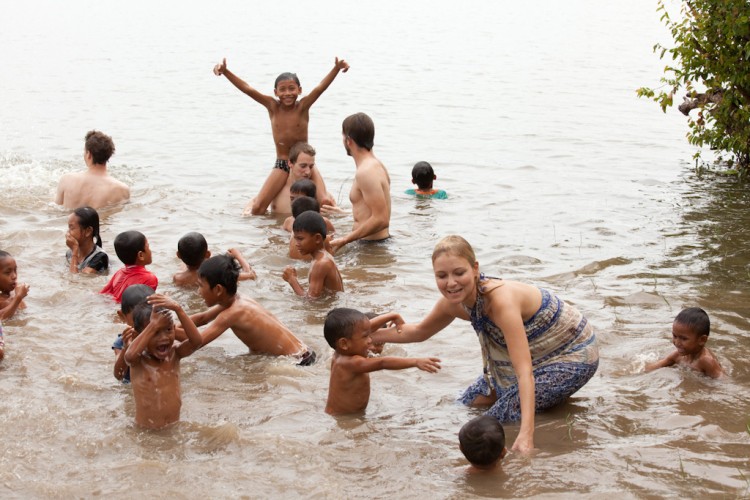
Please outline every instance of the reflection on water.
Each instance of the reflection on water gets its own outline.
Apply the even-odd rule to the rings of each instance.
[[[650,0],[592,6],[587,2],[484,3],[481,15],[456,3],[387,2],[369,10],[368,36],[334,3],[296,4],[287,32],[304,34],[306,40],[281,56],[276,47],[278,6],[274,2],[226,3],[209,9],[138,2],[108,5],[110,23],[92,22],[98,12],[80,2],[15,4],[15,20],[0,33],[0,51],[7,66],[0,123],[0,247],[16,256],[20,280],[32,284],[26,310],[4,324],[7,356],[0,365],[0,421],[9,436],[0,446],[0,491],[7,497],[129,496],[157,491],[167,497],[413,497],[416,490],[432,498],[604,495],[614,491],[629,497],[747,496],[750,471],[747,431],[749,226],[746,187],[726,178],[698,177],[684,161],[693,153],[684,140],[684,121],[635,99],[633,91],[662,72],[650,47],[665,36]],[[332,418],[324,413],[331,352],[321,333],[326,312],[342,305],[375,312],[399,311],[408,322],[422,319],[438,298],[429,258],[435,241],[449,233],[461,233],[474,245],[483,272],[546,286],[583,311],[596,327],[602,362],[595,378],[565,404],[537,417],[536,452],[529,456],[510,454],[495,474],[469,477],[456,441],[459,427],[478,412],[455,404],[454,397],[481,373],[480,349],[469,323],[457,321],[424,344],[384,346],[387,356],[440,356],[444,368],[437,375],[411,370],[373,372],[371,401],[364,416]],[[118,269],[112,242],[119,232],[137,227],[148,236],[161,291],[171,294],[192,314],[206,307],[195,291],[175,289],[170,278],[181,266],[174,253],[180,236],[192,230],[203,232],[214,254],[236,246],[258,272],[258,280],[240,283],[238,291],[259,301],[320,355],[315,365],[302,369],[291,359],[252,355],[230,331],[182,362],[182,422],[157,434],[134,428],[131,390],[113,379],[111,343],[124,326],[115,320],[113,302],[96,294],[107,276],[70,276],[64,263],[67,212],[50,203],[60,175],[81,168],[82,135],[93,127],[113,135],[117,148],[110,172],[132,186],[132,202],[101,212],[104,245]],[[289,235],[278,227],[282,217],[240,217],[242,209],[263,181],[273,158],[267,113],[209,70],[222,54],[248,82],[268,91],[279,70],[297,70],[307,90],[322,77],[335,55],[346,57],[353,69],[337,79],[311,112],[310,139],[329,189],[346,209],[355,165],[341,148],[340,119],[361,109],[372,115],[377,127],[375,151],[392,175],[392,238],[384,244],[348,244],[337,258],[347,292],[312,302],[294,296],[280,274],[291,263],[306,277],[306,265],[287,258]],[[730,376],[716,382],[677,368],[643,374],[643,366],[670,351],[670,326],[675,313],[689,304],[706,308],[713,322],[709,345]],[[448,200],[417,200],[402,193],[411,186],[411,166],[420,159],[432,162]],[[347,215],[332,218],[341,233],[352,227]],[[519,426],[507,425],[510,444]]]

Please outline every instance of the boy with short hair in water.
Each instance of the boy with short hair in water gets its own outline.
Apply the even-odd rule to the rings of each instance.
[[[264,214],[268,206],[286,184],[290,169],[288,163],[290,148],[298,142],[306,142],[308,138],[309,109],[330,85],[340,71],[347,72],[350,66],[343,60],[335,59],[334,67],[308,95],[298,99],[302,92],[301,86],[297,75],[293,73],[282,73],[275,81],[273,96],[263,94],[232,73],[227,67],[225,59],[214,67],[214,74],[218,76],[224,75],[234,86],[267,109],[271,123],[277,158],[274,167],[257,196],[252,201],[248,211],[253,215]],[[333,198],[326,193],[325,186],[318,172],[314,169],[312,178],[320,188],[322,198],[329,204],[335,205]]]
[[[460,430],[458,435],[460,449],[471,465],[468,470],[469,473],[492,470],[498,465],[507,452],[505,444],[505,435],[503,427],[499,421],[490,415],[481,415],[467,422]]]
[[[710,332],[710,320],[706,312],[702,308],[692,307],[682,310],[675,318],[672,325],[672,342],[677,349],[662,360],[646,365],[645,371],[650,371],[664,367],[672,366],[676,364],[684,366],[713,378],[720,378],[723,374],[723,370],[713,353],[705,346]]]
[[[132,340],[138,335],[134,327],[133,312],[138,305],[145,302],[147,298],[156,292],[150,287],[143,284],[135,284],[127,287],[123,293],[121,299],[120,310],[116,311],[120,320],[127,325],[124,331],[118,336],[111,346],[116,358],[113,373],[116,379],[125,383],[130,383],[130,378],[129,369],[124,359],[125,353]]]
[[[88,169],[83,172],[74,172],[63,175],[58,184],[55,203],[63,206],[68,209],[73,209],[83,206],[89,206],[96,209],[126,201],[130,198],[130,189],[126,184],[110,176],[107,171],[107,163],[116,150],[111,137],[99,131],[91,130],[85,135],[85,144],[84,159]]]
[[[314,197],[306,196],[300,196],[292,201],[292,215],[286,219],[283,225],[283,229],[290,232],[289,251],[289,257],[293,259],[309,261],[313,258],[309,255],[302,255],[297,247],[293,231],[293,225],[296,217],[307,211],[312,211],[320,213],[320,206],[318,202]],[[330,242],[335,231],[333,224],[327,217],[323,217],[326,227],[327,233],[325,241],[325,251],[332,253]]]
[[[297,295],[318,298],[326,289],[335,292],[343,291],[343,285],[340,273],[331,254],[325,249],[327,230],[323,216],[314,211],[306,211],[295,218],[293,226],[293,236],[298,251],[302,256],[310,255],[312,259],[308,277],[309,284],[306,292],[298,282],[296,269],[292,266],[287,266],[283,273],[283,279],[290,284]]]
[[[254,300],[241,296],[237,292],[237,284],[240,266],[228,255],[219,255],[207,259],[199,268],[200,282],[199,292],[209,309],[205,312],[192,315],[191,319],[199,326],[208,325],[202,332],[203,344],[207,345],[229,329],[254,353],[281,356],[287,355],[297,358],[299,366],[309,366],[316,360],[316,354],[303,343],[284,325],[272,314]]]
[[[18,309],[25,309],[25,304],[22,299],[27,296],[30,286],[25,283],[18,284],[17,279],[17,267],[15,259],[8,252],[0,250],[0,321],[8,319],[14,315]]]
[[[201,264],[211,256],[206,240],[202,234],[195,232],[190,232],[179,239],[178,244],[177,257],[185,264],[185,269],[173,275],[173,282],[177,285],[183,287],[194,287],[198,285],[199,279],[198,271]],[[249,264],[244,258],[238,249],[231,248],[226,253],[236,259],[240,265],[242,270],[238,280],[252,280],[256,279],[256,274]]]
[[[158,278],[144,267],[152,263],[152,255],[147,238],[138,231],[126,231],[117,235],[114,241],[114,245],[117,256],[126,266],[117,271],[99,293],[112,295],[117,303],[120,303],[123,292],[132,284],[144,284],[156,290],[158,285]]]
[[[412,170],[412,183],[417,185],[417,189],[407,189],[405,194],[414,195],[418,198],[437,199],[447,199],[447,193],[443,190],[433,188],[433,181],[437,178],[431,165],[425,161],[420,161],[415,164]]]
[[[170,298],[162,295],[152,295],[147,299],[148,303],[138,304],[133,314],[135,330],[139,333],[126,350],[125,359],[130,368],[131,380],[136,406],[135,424],[148,429],[160,429],[179,420],[181,405],[180,374],[180,360],[201,347],[202,339],[196,327],[182,308]],[[188,340],[175,344],[175,328],[170,311],[176,312]]]
[[[371,345],[370,332],[391,321],[403,323],[401,317],[395,313],[382,314],[371,321],[363,312],[347,308],[335,308],[328,313],[324,326],[324,335],[328,343],[335,351],[332,359],[328,398],[325,410],[330,415],[350,414],[364,411],[368,405],[370,393],[370,372],[386,369],[397,370],[414,367],[435,374],[440,368],[440,359],[433,358],[368,357],[368,351]]]

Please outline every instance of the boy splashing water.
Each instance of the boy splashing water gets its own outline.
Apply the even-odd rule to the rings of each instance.
[[[290,170],[288,160],[291,147],[298,142],[308,142],[309,109],[330,85],[340,71],[346,72],[350,66],[343,60],[335,59],[334,67],[310,93],[298,100],[302,90],[298,76],[293,73],[283,73],[276,79],[273,96],[263,94],[232,73],[227,67],[225,59],[214,67],[214,74],[218,76],[223,75],[236,87],[267,109],[272,127],[272,133],[276,150],[276,160],[275,165],[258,194],[245,210],[244,214],[260,215],[265,213],[268,206],[274,199],[286,184]],[[333,198],[325,192],[325,187],[319,174],[315,168],[311,179],[318,185],[321,194],[325,194],[326,204],[335,205]]]

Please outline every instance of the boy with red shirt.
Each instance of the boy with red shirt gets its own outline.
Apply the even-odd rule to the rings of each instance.
[[[143,234],[137,231],[127,231],[117,235],[114,242],[115,251],[118,257],[126,266],[117,271],[100,293],[112,295],[117,303],[121,302],[122,294],[128,286],[135,284],[144,284],[156,290],[158,283],[158,278],[144,267],[152,263],[152,256],[147,239]]]

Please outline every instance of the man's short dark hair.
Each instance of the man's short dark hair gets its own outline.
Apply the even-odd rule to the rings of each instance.
[[[374,124],[371,118],[364,113],[356,113],[345,118],[342,125],[342,130],[344,135],[352,140],[360,147],[370,151],[374,144],[374,137],[375,131]]]
[[[115,147],[111,137],[99,131],[91,130],[85,135],[85,150],[91,153],[94,164],[106,164],[115,151]]]

